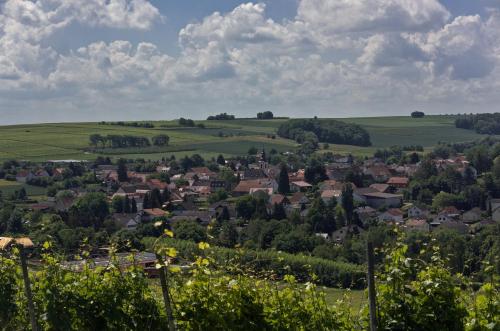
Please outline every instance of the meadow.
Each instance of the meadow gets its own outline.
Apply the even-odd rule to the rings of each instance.
[[[274,149],[280,152],[296,149],[297,144],[293,141],[272,136],[278,127],[285,119],[268,120],[239,119],[228,121],[195,121],[204,124],[205,128],[190,128],[178,126],[176,121],[154,121],[155,128],[143,128],[113,125],[104,125],[97,123],[64,123],[0,126],[0,160],[15,159],[21,160],[42,161],[54,159],[68,159],[91,160],[100,154],[114,157],[160,159],[167,155],[176,155],[176,157],[198,153],[205,157],[212,157],[220,154],[231,156],[246,154],[250,147]],[[359,124],[369,131],[373,146],[363,147],[344,145],[330,145],[328,151],[344,154],[349,153],[360,156],[367,156],[373,154],[374,150],[395,145],[421,145],[428,149],[440,142],[461,142],[473,140],[484,137],[472,131],[454,128],[454,116],[439,115],[415,119],[408,116],[387,117],[344,118],[339,120]],[[88,142],[88,136],[95,133],[103,135],[114,134],[124,134],[151,137],[165,132],[170,138],[170,146],[160,148],[110,150],[100,153],[92,152]]]

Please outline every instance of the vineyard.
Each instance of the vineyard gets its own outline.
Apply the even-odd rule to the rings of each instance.
[[[135,264],[132,253],[130,259],[131,267],[124,269],[113,257],[106,267],[98,267],[86,261],[78,273],[64,267],[47,242],[44,246],[41,266],[29,274],[34,305],[35,327],[42,330],[292,330],[366,330],[368,326],[367,306],[357,311],[344,299],[332,305],[327,304],[324,293],[317,284],[319,279],[311,270],[309,282],[300,283],[291,269],[289,274],[277,275],[281,282],[274,282],[272,272],[258,276],[240,265],[235,259],[226,260],[221,251],[201,242],[187,254],[185,245],[172,246],[173,238],[154,245],[158,258],[156,269],[164,275],[163,299],[157,287],[151,285],[142,269]],[[477,289],[461,276],[450,271],[440,256],[438,248],[429,247],[428,251],[421,251],[421,258],[412,259],[407,256],[408,247],[400,243],[384,252],[385,260],[377,275],[377,321],[381,330],[498,330],[500,326],[500,295],[492,267],[485,267],[492,277]],[[4,330],[27,330],[29,325],[28,302],[23,286],[22,275],[18,262],[20,250],[16,248],[0,258],[0,322]],[[190,261],[182,269],[176,264],[181,260]],[[86,260],[89,254],[83,251],[79,258]]]

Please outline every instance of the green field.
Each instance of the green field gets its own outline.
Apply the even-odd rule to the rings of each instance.
[[[4,126],[0,127],[0,160],[13,159],[41,161],[51,159],[74,159],[91,160],[100,154],[89,152],[88,135],[96,133],[104,135],[111,134],[125,134],[151,137],[161,133],[170,135],[170,146],[163,148],[113,150],[102,154],[116,157],[156,159],[169,155],[183,156],[198,153],[206,157],[216,156],[220,153],[229,156],[246,154],[250,147],[265,148],[269,150],[273,148],[279,151],[293,150],[297,145],[292,141],[278,138],[272,139],[267,136],[275,133],[276,129],[285,119],[269,120],[239,119],[230,121],[196,121],[205,124],[206,129],[178,127],[175,121],[154,121],[155,128],[140,128],[111,125],[101,125],[97,123],[68,123]],[[407,117],[344,118],[340,120],[359,124],[369,131],[373,146],[369,147],[361,147],[345,145],[330,145],[329,150],[338,153],[350,153],[363,156],[372,154],[375,149],[397,145],[421,145],[429,149],[439,142],[461,142],[477,139],[483,136],[472,131],[455,128],[452,116],[427,116],[421,119]]]

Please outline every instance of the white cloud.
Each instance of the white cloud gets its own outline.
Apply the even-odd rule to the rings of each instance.
[[[122,28],[147,29],[160,17],[159,11],[145,0],[113,1],[39,0],[33,3],[26,1],[7,1],[0,15],[0,92],[7,97],[14,92],[45,100],[37,107],[66,108],[75,111],[94,111],[98,116],[113,115],[113,111],[102,115],[97,109],[120,109],[137,115],[135,109],[147,109],[156,114],[168,104],[171,117],[193,115],[200,111],[253,111],[262,107],[286,110],[291,115],[309,116],[315,111],[327,116],[346,115],[343,109],[388,111],[417,104],[472,107],[486,100],[495,100],[500,79],[500,14],[494,11],[487,17],[463,16],[450,19],[450,14],[437,0],[300,0],[296,19],[278,22],[267,18],[265,4],[245,3],[226,13],[215,12],[199,22],[189,24],[179,32],[180,53],[176,58],[163,53],[157,45],[145,42],[135,45],[128,41],[103,42],[98,40],[84,47],[60,55],[42,42],[57,29],[63,29],[75,21],[91,26]]]
[[[299,5],[297,18],[311,25],[322,30],[326,33],[339,32],[366,32],[371,33],[385,31],[405,31],[426,30],[438,27],[449,19],[450,13],[436,0],[302,0]]]

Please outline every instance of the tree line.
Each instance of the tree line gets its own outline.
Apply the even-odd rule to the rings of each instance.
[[[122,126],[133,127],[150,128],[154,128],[154,124],[153,124],[150,122],[125,122],[123,121],[111,122],[102,121],[98,123],[101,125],[113,125]]]
[[[306,140],[310,135],[314,135],[317,140],[324,142],[338,144],[346,144],[360,146],[370,146],[371,144],[370,137],[367,131],[359,125],[333,120],[320,120],[315,118],[313,119],[293,119],[281,124],[277,131],[278,135],[284,138],[293,139],[300,143]]]
[[[228,114],[224,112],[224,113],[219,114],[215,115],[208,116],[207,119],[208,120],[232,120],[236,119],[235,115]]]
[[[481,134],[500,134],[500,113],[485,113],[481,114],[469,114],[459,115],[455,120],[455,126],[462,129],[473,130]]]
[[[89,136],[89,141],[90,145],[96,148],[98,147],[105,148],[121,148],[138,147],[161,146],[167,146],[169,142],[169,136],[165,134],[158,135],[154,136],[150,139],[146,137],[141,136],[125,135],[108,135],[104,136],[99,134],[93,134]]]

